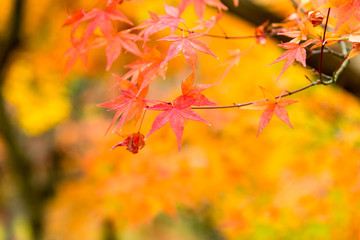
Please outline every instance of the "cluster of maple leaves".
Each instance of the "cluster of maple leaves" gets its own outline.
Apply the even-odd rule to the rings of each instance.
[[[72,25],[70,41],[72,45],[66,53],[67,60],[64,75],[69,71],[78,58],[82,60],[85,67],[89,50],[104,47],[107,60],[106,70],[110,70],[113,63],[124,51],[137,56],[137,60],[125,66],[129,70],[122,76],[114,76],[120,91],[120,96],[112,100],[98,105],[116,111],[114,117],[107,131],[113,128],[113,132],[121,132],[125,123],[133,119],[138,122],[146,110],[161,111],[155,119],[149,132],[146,137],[139,132],[127,135],[125,139],[113,147],[126,146],[129,151],[136,154],[145,144],[145,139],[166,124],[170,123],[171,128],[175,134],[180,150],[185,120],[192,120],[211,125],[194,111],[192,107],[209,106],[217,109],[217,104],[206,98],[202,93],[205,89],[214,85],[194,84],[197,67],[197,56],[198,52],[204,53],[217,58],[205,43],[199,39],[204,36],[212,37],[208,32],[220,21],[222,14],[228,8],[218,0],[181,0],[177,6],[170,6],[164,2],[165,12],[164,16],[149,12],[150,18],[136,26],[118,9],[120,4],[124,4],[124,0],[104,0],[100,9],[80,9],[70,13],[64,26]],[[285,64],[278,78],[296,61],[306,66],[307,50],[312,51],[341,41],[352,42],[353,49],[343,58],[347,60],[360,53],[360,40],[357,36],[360,19],[360,0],[330,0],[317,9],[311,9],[307,12],[303,12],[301,6],[290,16],[281,23],[270,24],[266,22],[254,30],[255,44],[265,44],[267,36],[284,35],[290,38],[289,42],[279,44],[286,51],[271,64],[285,60]],[[159,76],[165,79],[168,62],[178,55],[183,55],[194,72],[181,83],[182,94],[170,102],[146,98],[150,86],[154,79]],[[261,88],[265,99],[250,103],[244,108],[263,111],[260,118],[258,134],[268,125],[274,113],[278,117],[288,125],[292,127],[285,107],[297,101],[276,96],[269,90]],[[168,29],[171,35],[156,40],[172,42],[166,53],[160,52],[156,46],[150,46],[149,40],[153,34]],[[181,15],[190,5],[194,5],[195,12],[199,20],[199,24],[190,30]],[[222,77],[235,65],[239,62],[240,57],[244,52],[238,50],[230,52],[230,57],[223,62],[228,65]],[[218,9],[218,14],[205,21],[204,16],[205,9],[209,6]],[[323,11],[331,8],[335,18],[327,27],[330,15],[324,15]],[[129,25],[126,29],[118,30],[119,22]],[[84,25],[83,31],[79,29],[80,24]],[[234,5],[238,6],[238,0],[234,0]],[[224,34],[223,39],[230,38]],[[356,22],[349,25],[349,21]]]

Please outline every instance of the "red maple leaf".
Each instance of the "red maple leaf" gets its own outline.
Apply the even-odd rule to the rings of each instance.
[[[123,48],[127,51],[139,56],[141,53],[134,41],[137,39],[137,35],[129,33],[129,30],[125,30],[117,33],[114,35],[106,36],[98,38],[99,43],[97,44],[102,45],[106,45],[106,49],[107,65],[106,70],[108,71],[110,68],[112,64],[120,55]]]
[[[236,67],[239,63],[240,59],[245,52],[246,51],[242,52],[241,53],[240,49],[237,49],[233,50],[229,50],[230,54],[230,57],[228,58],[223,62],[219,65],[227,65],[227,66],[222,75],[220,79],[221,82],[225,77],[236,64]]]
[[[170,45],[170,46],[167,52],[167,56],[164,62],[164,64],[166,63],[173,58],[182,51],[184,56],[191,67],[195,70],[196,68],[197,59],[197,55],[195,50],[208,54],[215,57],[215,58],[219,58],[209,49],[206,44],[194,38],[198,38],[204,34],[198,33],[192,33],[184,37],[183,37],[176,35],[170,35],[164,38],[158,40],[161,41],[174,41],[174,43]]]
[[[165,29],[169,27],[171,29],[171,33],[172,35],[177,28],[180,23],[185,23],[184,19],[180,18],[180,13],[178,9],[178,8],[168,5],[164,3],[166,15],[158,15],[149,11],[151,18],[144,21],[138,26],[133,28],[134,29],[142,29],[138,35],[140,36],[138,37],[143,37],[144,42],[144,46],[150,35]]]
[[[176,136],[178,144],[179,151],[181,147],[181,141],[183,133],[184,127],[184,120],[186,119],[203,122],[209,125],[211,125],[197,114],[197,113],[190,109],[190,107],[195,101],[195,99],[186,99],[180,98],[175,99],[173,103],[167,103],[157,104],[151,107],[147,108],[148,110],[165,111],[159,114],[158,114],[153,123],[151,129],[146,138],[166,124],[168,121],[172,129]]]
[[[194,3],[195,12],[198,17],[198,18],[202,19],[205,11],[206,5],[210,5],[211,6],[216,7],[220,10],[227,10],[228,8],[223,4],[222,4],[220,0],[182,0],[178,7],[181,14],[185,9],[186,7],[192,3]]]
[[[145,144],[144,135],[140,133],[132,133],[134,134],[129,134],[127,138],[124,140],[118,143],[114,146],[111,149],[111,151],[117,147],[122,146],[126,146],[128,151],[132,152],[134,154],[139,153],[137,152],[145,146]]]
[[[75,23],[79,23],[80,20],[85,16],[86,12],[86,10],[84,9],[79,9],[75,11],[70,13],[67,13],[67,19],[63,25],[64,26],[71,25]]]
[[[132,83],[136,83],[138,78],[141,72],[143,79],[140,90],[148,86],[152,81],[155,77],[159,75],[165,79],[165,73],[167,65],[163,63],[165,57],[162,54],[156,47],[151,48],[145,47],[144,52],[140,55],[140,59],[124,67],[131,69],[121,77],[124,79],[131,79]]]
[[[87,69],[87,63],[88,51],[90,48],[83,39],[81,39],[71,38],[71,41],[72,45],[63,56],[64,58],[67,57],[66,65],[63,74],[63,76],[65,76],[73,65],[74,65],[77,59],[80,58],[82,61],[86,71]]]
[[[278,80],[283,73],[290,67],[295,60],[299,62],[305,67],[306,67],[306,52],[305,47],[317,41],[317,40],[312,39],[300,44],[299,44],[292,42],[282,43],[278,45],[284,48],[284,49],[288,49],[288,50],[281,54],[275,61],[268,65],[269,66],[280,61],[285,60],[287,60],[286,61],[282,70],[280,74],[276,80]]]
[[[141,86],[141,76],[138,84],[134,84],[129,81],[121,79],[119,76],[113,75],[118,81],[120,86],[120,90],[122,95],[112,100],[98,105],[100,107],[104,107],[109,109],[107,110],[115,110],[116,113],[106,132],[107,133],[114,123],[118,120],[119,121],[114,130],[119,129],[121,132],[124,123],[130,120],[135,117],[135,122],[137,122],[141,116],[143,111],[147,107],[145,98],[149,89],[147,88],[140,90],[139,83]]]
[[[263,111],[260,118],[259,126],[257,136],[258,136],[263,129],[268,125],[274,113],[277,117],[288,125],[292,128],[294,128],[293,127],[290,122],[288,114],[285,108],[286,107],[297,102],[297,101],[285,98],[280,97],[276,99],[275,95],[274,95],[268,90],[261,87],[260,88],[266,100],[262,100],[248,106],[243,107],[244,109],[259,110]]]
[[[222,12],[219,12],[216,16],[212,16],[209,20],[201,19],[196,22],[200,25],[198,25],[196,26],[191,29],[193,31],[201,31],[205,29],[206,30],[202,32],[205,33],[207,33],[219,22],[222,17]]]
[[[212,102],[204,96],[201,92],[208,88],[217,84],[218,83],[212,84],[201,84],[193,85],[194,83],[195,73],[193,72],[184,82],[183,80],[181,86],[182,90],[182,94],[184,94],[177,99],[181,99],[181,101],[191,101],[196,100],[190,105],[196,106],[217,105],[216,103]]]
[[[88,50],[101,47],[105,44],[97,39],[91,38],[87,40],[83,38],[79,39],[73,38],[72,36],[71,41],[72,45],[63,56],[65,58],[67,57],[66,65],[63,73],[63,77],[67,74],[70,69],[75,63],[79,57],[82,61],[86,71],[87,71],[87,64]]]
[[[98,26],[100,30],[104,35],[105,37],[110,36],[111,36],[114,30],[113,23],[112,21],[120,21],[133,25],[131,21],[121,12],[115,9],[110,8],[105,10],[98,9],[94,9],[89,12],[83,17],[78,21],[82,22],[90,20],[91,20],[88,25],[86,29],[86,32],[84,38],[86,39],[90,37]]]

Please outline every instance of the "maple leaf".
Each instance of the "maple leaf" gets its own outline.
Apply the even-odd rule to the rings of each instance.
[[[164,4],[166,15],[158,15],[149,11],[151,18],[144,21],[138,26],[137,26],[132,29],[143,29],[139,34],[138,33],[139,37],[143,37],[144,42],[144,46],[150,35],[163,30],[167,28],[170,28],[172,34],[174,33],[180,23],[185,23],[184,19],[180,18],[180,13],[178,9],[178,8],[168,5],[165,2]]]
[[[130,70],[122,76],[122,79],[131,79],[132,83],[137,83],[137,80],[141,72],[143,79],[140,89],[141,90],[149,85],[154,78],[159,75],[165,79],[166,64],[163,64],[164,58],[165,58],[159,50],[155,47],[151,48],[145,47],[144,52],[140,55],[140,59],[130,64],[125,66],[126,68],[130,68]]]
[[[127,138],[124,140],[118,143],[114,146],[111,149],[111,151],[117,147],[122,146],[126,146],[128,151],[132,152],[134,154],[139,153],[137,152],[145,146],[145,144],[144,135],[140,133],[132,133],[134,134],[129,134]]]
[[[63,58],[68,57],[65,68],[63,74],[63,76],[65,76],[73,65],[74,65],[76,61],[80,56],[86,71],[87,69],[87,61],[89,46],[87,46],[85,41],[83,39],[79,39],[71,38],[71,41],[72,45],[67,51],[64,55]]]
[[[108,71],[110,68],[113,62],[120,56],[122,48],[136,55],[141,55],[141,53],[139,49],[135,43],[133,42],[137,39],[137,35],[129,33],[129,29],[124,31],[118,32],[117,34],[105,37],[106,36],[98,38],[99,43],[97,44],[102,45],[106,45],[106,49],[107,65],[106,70]]]
[[[222,4],[220,0],[182,0],[179,5],[178,7],[181,14],[185,9],[186,7],[192,3],[194,4],[195,12],[199,19],[202,19],[205,11],[206,5],[210,5],[211,6],[216,7],[220,10],[227,10],[228,8],[223,4]]]
[[[260,87],[261,90],[266,100],[262,100],[248,106],[245,106],[244,109],[258,110],[262,110],[263,112],[261,115],[259,125],[257,136],[258,136],[263,129],[268,125],[274,113],[277,117],[288,125],[292,128],[294,128],[293,127],[290,122],[288,114],[285,108],[286,107],[297,102],[297,101],[285,98],[280,97],[276,99],[275,95],[274,95],[268,90],[262,87]]]
[[[271,26],[281,32],[287,32],[295,30],[298,30],[299,26],[298,26],[301,20],[298,14],[296,13],[292,13],[281,23],[272,23]]]
[[[318,26],[318,25],[322,24],[323,20],[326,17],[319,11],[307,11],[306,14],[309,20],[314,27]]]
[[[220,64],[223,65],[227,65],[227,66],[222,75],[220,79],[221,82],[225,77],[235,65],[237,66],[239,62],[241,57],[245,52],[241,52],[240,49],[236,49],[234,50],[229,50],[230,54],[230,58],[229,56],[225,61]]]
[[[353,45],[353,47],[351,51],[349,52],[347,57],[346,60],[348,60],[358,55],[359,53],[360,55],[360,43],[358,42],[354,42]]]
[[[191,73],[188,78],[184,81],[183,80],[181,86],[182,90],[182,94],[184,94],[178,98],[178,101],[191,101],[196,100],[190,105],[196,106],[217,105],[216,103],[212,102],[208,99],[202,94],[199,92],[201,92],[208,88],[217,84],[218,83],[212,84],[200,84],[194,85],[195,72]]]
[[[306,52],[305,47],[315,42],[317,40],[312,39],[305,42],[301,44],[299,44],[292,42],[282,43],[278,45],[284,48],[285,49],[289,49],[286,51],[278,57],[275,61],[268,65],[269,66],[280,61],[285,60],[287,60],[286,61],[282,70],[280,74],[277,78],[276,80],[278,80],[283,73],[290,67],[295,60],[299,62],[305,67],[306,67]]]
[[[72,45],[63,56],[65,58],[67,57],[66,65],[63,73],[63,77],[67,74],[70,69],[75,63],[79,57],[82,61],[86,71],[87,71],[87,63],[88,51],[92,49],[101,47],[105,44],[97,39],[90,38],[87,42],[84,38],[78,39],[72,37],[71,40]]]
[[[200,24],[191,29],[191,31],[196,31],[203,30],[205,29],[204,33],[208,33],[219,21],[222,17],[222,13],[221,12],[216,15],[217,16],[212,16],[209,20],[201,19],[196,23]]]
[[[190,106],[197,100],[193,99],[184,99],[180,97],[175,99],[173,103],[167,103],[157,104],[151,107],[147,108],[148,110],[165,111],[159,114],[158,114],[153,123],[151,129],[146,138],[150,136],[154,132],[159,129],[163,126],[168,122],[169,122],[172,129],[176,136],[179,150],[181,149],[181,141],[183,133],[184,127],[184,120],[187,119],[202,122],[210,126],[211,125],[197,114],[197,113],[190,109]]]
[[[106,37],[112,35],[114,29],[112,21],[113,20],[121,21],[127,23],[131,25],[133,25],[133,23],[121,12],[115,9],[108,9],[104,10],[98,9],[93,9],[78,21],[82,22],[90,20],[91,20],[86,28],[85,39],[89,38],[93,33],[98,26],[100,30]]]
[[[353,16],[359,21],[360,21],[360,0],[329,0],[326,4],[319,8],[332,8],[332,11],[335,12],[336,16],[336,20],[335,29],[333,30],[337,31],[339,28],[341,26]]]
[[[70,13],[67,13],[67,19],[63,25],[61,26],[73,25],[71,24],[77,23],[85,16],[86,12],[86,10],[84,9],[79,9],[75,11]]]
[[[164,62],[164,64],[166,63],[177,55],[181,51],[183,51],[183,54],[185,58],[191,67],[195,70],[196,68],[197,59],[197,55],[195,50],[211,55],[218,59],[218,57],[213,53],[211,51],[207,46],[206,44],[200,41],[195,39],[203,35],[204,34],[198,33],[192,33],[184,37],[183,37],[176,35],[170,35],[164,38],[158,40],[161,41],[174,41],[174,43],[170,45],[169,49],[168,49],[166,58]]]
[[[339,27],[336,32],[334,31],[328,32],[326,33],[326,37],[325,46],[330,46],[339,42],[339,41],[348,40],[350,41],[350,36],[351,38],[352,34],[356,34],[358,30],[357,28],[352,28],[346,23]],[[317,48],[321,48],[321,47],[323,43],[324,42],[319,39],[316,43],[315,41],[314,44],[310,49],[312,50]]]
[[[290,42],[301,43],[299,42],[304,41],[308,39],[308,36],[313,36],[320,38],[323,34],[323,29],[319,28],[315,28],[311,22],[310,21],[299,21],[297,24],[296,28],[288,31],[284,30],[283,31],[278,33],[279,35],[283,35],[288,37],[293,38]]]
[[[108,110],[115,110],[116,113],[106,132],[107,133],[114,123],[118,120],[119,121],[114,130],[119,129],[121,132],[124,123],[135,117],[135,122],[137,122],[141,116],[143,111],[147,107],[145,98],[149,88],[140,89],[139,85],[141,85],[141,81],[137,84],[134,84],[129,81],[122,79],[119,76],[115,75],[114,76],[118,81],[120,86],[120,90],[122,95],[110,101],[98,105],[96,106],[108,108]],[[143,79],[140,76],[140,80]]]

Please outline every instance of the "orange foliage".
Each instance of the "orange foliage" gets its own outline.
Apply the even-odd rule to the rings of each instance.
[[[63,167],[66,175],[48,206],[46,218],[46,238],[99,240],[105,220],[112,222],[121,239],[149,239],[149,236],[127,237],[132,231],[142,231],[140,226],[149,225],[160,214],[165,213],[177,222],[180,207],[198,209],[205,205],[210,207],[210,216],[216,229],[229,239],[331,239],[360,239],[360,216],[359,211],[360,189],[360,102],[348,93],[334,86],[315,88],[297,95],[298,107],[289,109],[295,129],[285,128],[279,119],[274,119],[257,139],[254,133],[258,127],[259,112],[232,110],[211,110],[200,112],[214,126],[210,128],[204,124],[192,121],[186,122],[181,152],[176,149],[177,143],[168,125],[154,133],[144,149],[135,156],[123,148],[108,151],[120,139],[115,135],[103,137],[110,120],[93,107],[96,103],[109,100],[103,99],[104,93],[115,96],[104,89],[104,83],[98,82],[86,89],[79,101],[85,102],[83,109],[72,109],[73,113],[81,112],[81,118],[71,119],[68,96],[58,89],[62,70],[52,58],[63,55],[71,43],[64,39],[67,30],[59,29],[67,15],[63,6],[51,6],[52,18],[47,12],[51,26],[48,39],[43,40],[36,34],[42,21],[34,18],[29,29],[33,45],[39,44],[42,48],[26,49],[14,57],[4,91],[8,100],[17,111],[17,119],[24,130],[35,135],[53,128],[55,146],[67,155]],[[228,57],[228,49],[240,49],[241,57],[237,55],[222,82],[206,90],[210,100],[224,105],[235,100],[240,102],[261,99],[261,94],[256,86],[261,85],[274,92],[284,89],[293,89],[303,85],[304,75],[310,73],[295,67],[290,67],[275,87],[274,82],[282,66],[264,67],[281,54],[275,43],[270,40],[247,51],[255,39],[228,42],[224,50],[224,39],[203,39],[221,60]],[[169,79],[164,86],[162,80],[154,80],[153,96],[160,95],[169,99],[179,96],[180,81],[185,79],[194,70],[181,58],[174,58],[168,74],[179,80],[175,83]],[[223,68],[219,67],[216,59],[199,55],[198,66],[203,71],[196,76],[209,86],[223,77]],[[229,35],[253,35],[254,29],[239,19],[224,14],[222,24]],[[146,9],[159,8],[152,1],[133,1],[120,10],[129,14],[131,22],[147,16]],[[105,53],[95,52],[89,59],[89,76],[101,76],[112,85],[111,78],[98,73],[106,67]],[[192,74],[182,85],[182,94],[189,98],[203,96],[198,90],[205,85],[194,84],[194,78]],[[31,87],[34,76],[49,82],[38,85],[39,91],[34,93]],[[77,83],[82,68],[76,69],[70,73],[68,81]],[[168,234],[166,238],[159,232],[152,239],[181,239],[177,234]],[[114,66],[131,62],[131,57],[114,61]],[[123,133],[130,133],[133,126],[132,122],[124,124]],[[151,121],[144,121],[142,128],[148,132],[151,128]],[[97,1],[79,1],[78,7],[92,4]],[[196,19],[192,10],[184,13],[186,18]],[[146,119],[155,119],[155,114],[148,111]],[[158,63],[151,71],[162,71]],[[40,96],[45,101],[41,104],[34,99]],[[48,1],[29,1],[34,5]],[[197,14],[203,14],[202,9],[196,8]],[[32,114],[43,117],[31,119]],[[211,10],[206,9],[205,18]],[[39,11],[32,8],[26,11]]]

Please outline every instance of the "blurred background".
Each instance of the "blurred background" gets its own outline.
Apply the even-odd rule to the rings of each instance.
[[[67,12],[81,8],[90,9],[96,5],[97,0],[1,0],[0,19],[0,239],[9,240],[80,240],[109,240],[118,239],[129,240],[152,239],[162,240],[279,239],[360,239],[360,117],[358,60],[354,59],[337,85],[315,87],[290,97],[300,102],[288,107],[291,122],[295,128],[291,129],[275,117],[259,137],[255,137],[261,112],[246,110],[197,110],[202,117],[211,123],[211,127],[198,122],[188,122],[185,128],[181,152],[177,150],[176,138],[168,125],[149,137],[144,148],[136,156],[121,147],[109,152],[111,147],[123,139],[115,134],[104,134],[114,114],[95,106],[120,94],[112,87],[115,82],[111,73],[122,74],[126,71],[123,66],[136,59],[130,54],[122,54],[106,72],[106,58],[103,49],[90,51],[87,72],[79,60],[62,80],[65,63],[64,54],[71,45],[69,39],[71,28],[62,26],[67,17]],[[275,81],[283,66],[283,62],[265,68],[282,53],[275,40],[268,40],[264,46],[257,45],[243,55],[238,66],[234,67],[221,83],[206,90],[206,97],[221,105],[262,99],[260,85],[280,94],[284,89],[293,90],[309,84],[303,75],[312,73],[297,66],[291,66],[279,81]],[[223,1],[231,10],[223,16],[220,24],[228,35],[253,35],[255,27],[268,20],[278,21],[290,14],[293,8],[290,1],[242,0],[238,8],[234,8],[231,1]],[[191,72],[184,59],[180,57],[170,61],[166,80],[156,79],[148,92],[152,98],[171,100],[180,94],[180,84]],[[120,9],[136,24],[149,17],[148,10],[164,15],[162,2],[135,0],[121,5]],[[217,83],[226,67],[211,57],[199,55],[196,83]],[[229,41],[218,39],[203,39],[222,61],[229,57],[229,49],[245,51],[254,40]],[[147,135],[155,115],[150,112],[145,119],[142,130]],[[333,71],[339,62],[327,56],[325,60],[325,71]],[[185,19],[195,20],[194,12],[192,7],[183,14]],[[124,128],[123,133],[133,133],[133,126],[132,122]],[[205,17],[214,15],[214,10],[208,8]],[[311,58],[309,63],[316,66],[318,60]],[[171,5],[177,5],[179,1],[165,1]],[[169,33],[165,31],[155,37],[162,37]],[[218,28],[213,33],[222,34]],[[169,46],[164,43],[164,51]]]

